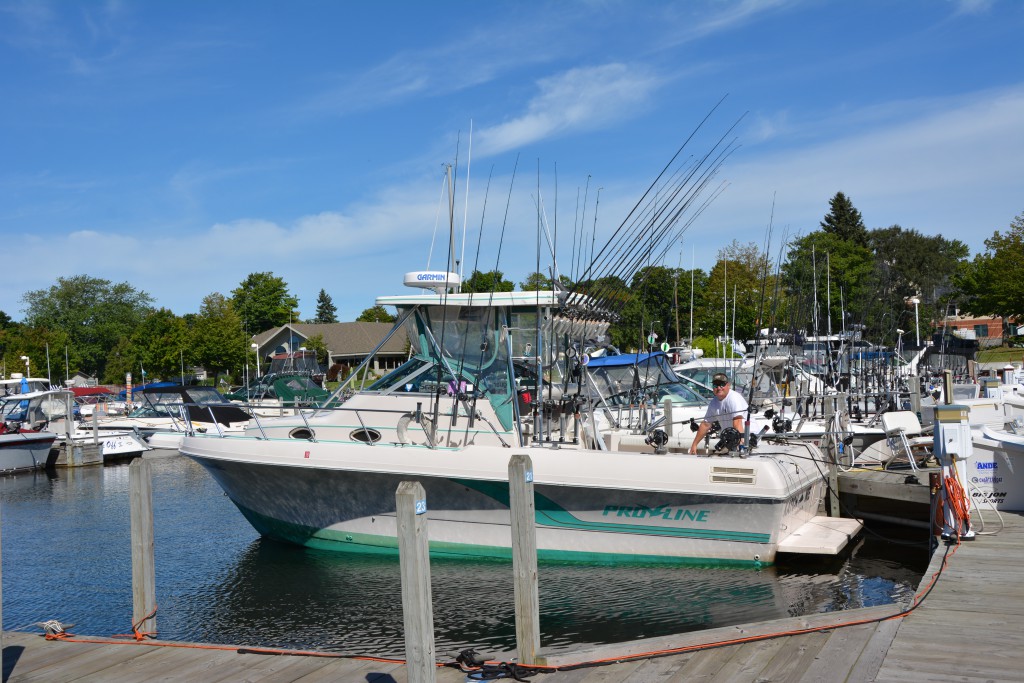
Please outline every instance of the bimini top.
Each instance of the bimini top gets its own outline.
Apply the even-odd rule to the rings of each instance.
[[[660,351],[649,353],[635,353],[600,356],[591,358],[588,364],[588,368],[630,366],[634,365],[651,364],[656,364],[662,359],[667,359],[666,354]]]
[[[551,291],[513,291],[509,292],[442,294],[416,294],[385,296],[376,297],[376,305],[401,307],[446,305],[450,306],[505,307],[509,306],[520,307],[538,306],[545,307],[559,307],[559,302],[556,293]]]

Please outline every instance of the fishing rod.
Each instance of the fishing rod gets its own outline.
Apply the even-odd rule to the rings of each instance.
[[[628,301],[629,296],[624,296],[623,292],[629,292],[625,280],[636,273],[641,262],[650,259],[659,245],[664,244],[657,253],[658,260],[661,260],[674,243],[696,219],[725,188],[721,186],[712,197],[706,199],[696,212],[683,224],[679,226],[670,240],[665,239],[672,227],[678,224],[678,219],[691,205],[692,195],[684,204],[677,206],[673,212],[662,220],[662,225],[652,239],[644,241],[642,233],[635,238],[637,247],[629,251],[622,250],[618,263],[612,266],[609,275],[603,275],[597,286],[586,291],[589,302],[578,295],[574,299],[570,292],[570,299],[574,302],[589,303],[591,308],[604,309],[613,314],[617,314]],[[700,192],[705,186],[700,185],[694,192]],[[649,245],[644,249],[643,244]]]
[[[674,223],[690,206],[693,201],[706,187],[710,180],[735,148],[735,141],[729,143],[725,149],[720,150],[724,135],[703,158],[689,168],[679,169],[670,176],[672,190],[660,211],[655,202],[646,204],[641,211],[638,203],[592,262],[586,274],[593,278],[599,272],[616,274],[624,269],[628,272],[635,269],[666,235]],[[617,242],[628,246],[608,251]],[[720,154],[709,164],[710,157],[717,149]],[[672,212],[666,216],[667,210]]]
[[[687,145],[720,105],[724,98],[712,109],[679,148],[634,206],[606,244],[598,253],[596,257],[592,257],[590,264],[581,279],[593,278],[593,274],[600,268],[605,258],[605,252],[621,237],[623,230],[629,226],[640,207],[645,205],[648,197],[654,188],[658,187],[662,177],[674,166],[676,161]],[[700,168],[721,145],[726,136],[739,124],[738,119],[715,144],[705,156],[700,164],[695,165],[694,169]]]

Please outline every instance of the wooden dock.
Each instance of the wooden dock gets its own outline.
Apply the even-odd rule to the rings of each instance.
[[[619,644],[547,657],[548,666],[570,668],[536,675],[530,680],[557,683],[639,681],[713,681],[746,682],[793,681],[906,683],[920,681],[1020,681],[1024,676],[1024,586],[1019,580],[1024,554],[1024,513],[1001,513],[1006,527],[993,535],[984,535],[949,548],[939,547],[917,593],[928,595],[905,616],[887,619],[902,609],[897,605],[806,616]],[[408,674],[403,663],[327,657],[256,654],[236,646],[201,646],[153,641],[135,644],[105,639],[83,639],[97,642],[46,641],[40,634],[4,633],[3,680],[14,682],[253,681],[361,681],[381,683],[408,681]],[[465,673],[452,668],[437,668],[436,680],[444,683],[468,680]],[[993,512],[984,514],[985,531],[995,531],[999,523]],[[597,660],[614,661],[598,666],[570,667]],[[941,574],[929,593],[928,588],[941,568]]]

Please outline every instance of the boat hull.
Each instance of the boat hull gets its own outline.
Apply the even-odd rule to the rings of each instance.
[[[51,448],[56,438],[56,434],[44,432],[15,432],[0,435],[0,472],[11,472],[26,471],[45,467],[48,463]]]
[[[548,560],[760,565],[773,563],[778,541],[816,513],[823,486],[818,475],[774,458],[703,458],[528,448],[534,465],[534,495],[538,556]],[[456,467],[469,454],[419,449],[247,440],[186,437],[181,450],[206,468],[253,526],[264,536],[313,548],[357,552],[397,552],[395,493],[401,481],[419,480],[426,493],[430,550],[434,555],[506,558],[512,556],[507,465],[511,449],[495,449],[487,458],[474,451],[475,468]],[[592,466],[588,476],[571,476],[588,466]],[[735,480],[710,486],[713,477]],[[679,482],[693,478],[692,491]]]

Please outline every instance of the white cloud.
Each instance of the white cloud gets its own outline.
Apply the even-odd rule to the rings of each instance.
[[[944,102],[904,103],[904,116],[879,119],[871,113],[852,111],[848,116],[874,122],[870,127],[861,126],[848,135],[824,143],[767,152],[756,147],[744,148],[723,170],[734,186],[720,199],[695,231],[707,238],[714,234],[740,232],[742,241],[761,241],[773,193],[777,196],[776,224],[791,225],[793,233],[813,231],[828,210],[828,200],[839,190],[848,195],[861,212],[869,229],[895,224],[966,242],[976,252],[993,230],[1005,228],[1024,207],[1019,190],[1020,177],[1024,177],[1024,131],[1018,123],[1024,119],[1024,87],[976,93]]]
[[[575,68],[558,75],[538,81],[539,94],[527,103],[526,111],[517,118],[479,131],[477,135],[477,152],[483,156],[495,154],[551,137],[573,132],[594,130],[634,116],[644,108],[652,92],[659,86],[661,81],[647,69],[615,63],[593,67]]]

